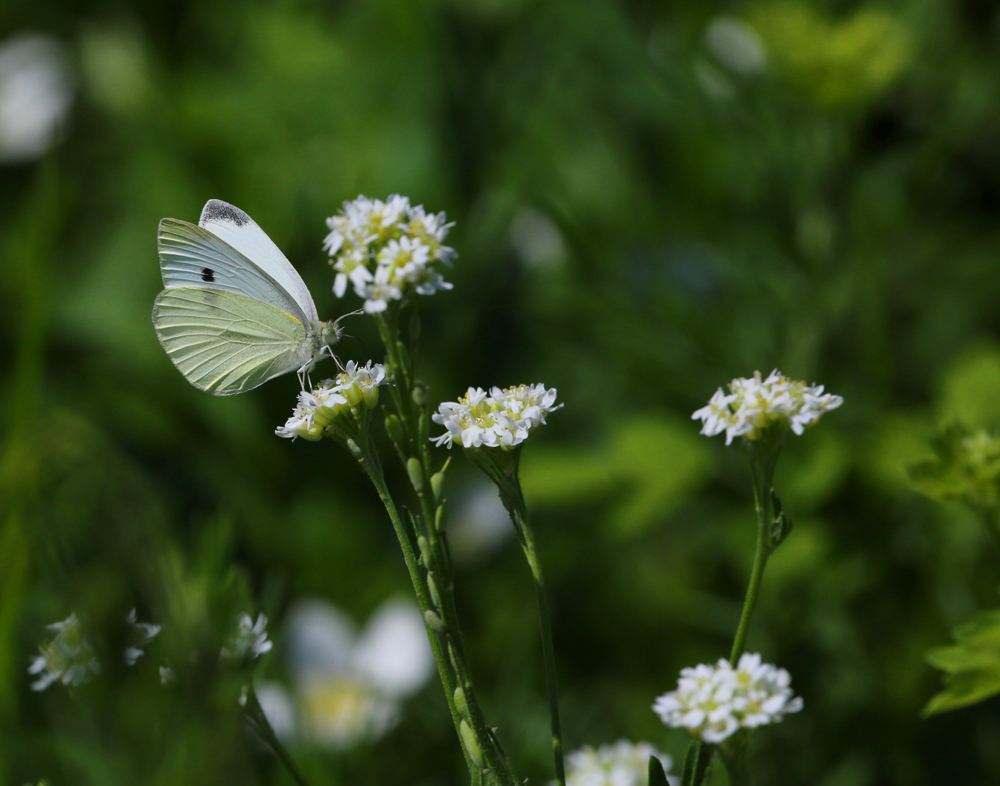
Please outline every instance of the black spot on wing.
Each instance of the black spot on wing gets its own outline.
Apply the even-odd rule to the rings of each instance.
[[[234,224],[238,227],[243,227],[253,221],[245,212],[234,206],[217,199],[211,199],[205,204],[199,222],[202,226],[209,221],[222,222],[229,222]]]
[[[203,282],[210,283],[214,283],[215,279],[214,272],[210,268],[206,267],[202,269],[201,278]]]

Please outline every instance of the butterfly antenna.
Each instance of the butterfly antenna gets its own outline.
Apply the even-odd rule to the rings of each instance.
[[[354,340],[358,342],[361,348],[361,356],[366,358],[365,348],[362,339],[352,334],[348,334],[344,333],[342,338],[349,338]]]

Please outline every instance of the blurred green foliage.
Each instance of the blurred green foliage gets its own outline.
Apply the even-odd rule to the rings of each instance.
[[[443,0],[273,3],[14,0],[0,6],[0,40],[29,29],[55,35],[71,50],[79,91],[61,142],[41,160],[0,168],[0,393],[5,411],[0,467],[0,784],[289,783],[276,761],[239,726],[236,683],[213,659],[227,621],[243,609],[267,612],[277,646],[260,667],[268,679],[287,679],[280,621],[293,599],[318,594],[359,621],[408,582],[390,526],[351,459],[326,444],[284,443],[272,435],[291,409],[297,383],[290,376],[241,397],[214,399],[187,385],[158,346],[148,315],[160,286],[154,228],[164,215],[193,221],[208,197],[245,208],[301,270],[325,319],[357,307],[332,298],[322,222],[346,199],[400,192],[455,221],[455,290],[424,301],[421,370],[435,400],[453,400],[466,386],[545,381],[566,404],[524,453],[524,482],[552,595],[568,748],[625,738],[649,740],[679,761],[687,742],[649,710],[683,667],[727,653],[749,572],[754,530],[746,456],[700,437],[688,415],[732,377],[776,368],[845,396],[845,406],[787,446],[775,481],[796,529],[770,561],[748,646],[791,672],[806,711],[756,735],[751,752],[760,784],[988,784],[1000,779],[1000,706],[995,699],[924,720],[919,713],[940,682],[923,655],[979,610],[996,607],[999,566],[973,514],[914,495],[904,468],[930,454],[927,441],[939,423],[956,417],[975,430],[999,425],[1000,246],[1000,21],[995,4],[973,0],[632,3],[603,0]],[[524,775],[537,784],[550,778],[546,712],[530,579],[511,540],[459,568],[458,597],[485,709]],[[293,750],[315,784],[461,784],[464,766],[438,685],[428,684],[390,735],[349,751]],[[26,668],[50,624],[74,611],[91,621],[96,649],[112,664],[130,608],[174,631],[132,669],[114,665],[87,687],[32,693]],[[350,321],[344,355],[364,360],[377,351],[377,332],[360,317]],[[156,667],[167,660],[190,671],[180,692],[162,690]],[[473,472],[454,456],[449,495],[472,487]]]

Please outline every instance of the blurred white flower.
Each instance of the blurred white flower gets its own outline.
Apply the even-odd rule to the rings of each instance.
[[[325,430],[343,416],[359,409],[372,409],[377,406],[379,399],[379,387],[387,383],[384,367],[380,364],[374,364],[370,361],[363,367],[354,361],[349,361],[335,379],[325,380],[311,390],[299,392],[297,407],[284,426],[278,427],[275,432],[279,436],[293,439],[300,437],[312,441],[321,439]]]
[[[705,40],[708,47],[719,61],[735,73],[748,75],[762,72],[766,66],[766,50],[762,40],[754,28],[742,20],[728,16],[719,16],[712,20],[705,31]]]
[[[543,384],[517,386],[503,389],[493,387],[488,395],[482,388],[471,388],[456,402],[443,402],[432,417],[433,421],[446,427],[445,433],[432,439],[439,446],[444,445],[450,448],[457,439],[466,448],[483,446],[510,449],[522,443],[528,436],[531,429],[545,423],[545,414],[560,408],[563,404],[555,405],[556,389],[546,389]]]
[[[761,662],[760,654],[744,653],[734,670],[726,659],[720,659],[714,667],[706,664],[682,670],[677,689],[658,697],[652,708],[667,726],[687,728],[692,735],[710,743],[722,742],[741,728],[752,728],[781,721],[784,715],[800,711],[803,706],[802,698],[793,696],[788,671]]]
[[[290,695],[278,682],[263,682],[254,689],[262,709],[270,725],[278,738],[284,741],[294,739],[296,732],[296,719],[294,703]]]
[[[64,46],[52,36],[37,34],[20,34],[0,43],[0,163],[20,163],[39,157],[52,145],[65,121],[74,98],[75,82]]]
[[[451,510],[448,524],[450,550],[456,563],[468,564],[489,553],[515,534],[509,516],[500,499],[495,486],[480,475],[475,475],[468,488],[460,489],[449,506]]]
[[[133,666],[144,653],[144,647],[154,639],[160,632],[161,626],[156,624],[140,622],[137,621],[137,612],[134,607],[127,616],[126,621],[130,628],[132,635],[132,641],[125,651],[124,658],[127,665]]]
[[[228,646],[222,648],[221,654],[224,659],[242,660],[247,657],[255,659],[271,650],[273,645],[267,638],[266,628],[267,618],[263,613],[259,614],[255,623],[248,614],[244,613],[238,617],[238,629],[235,635],[231,638]]]
[[[759,371],[755,371],[752,378],[736,378],[729,385],[729,395],[719,388],[706,406],[693,413],[692,418],[703,420],[701,434],[712,436],[725,431],[728,446],[736,436],[743,436],[750,440],[758,439],[764,430],[772,426],[787,427],[800,436],[806,426],[818,421],[823,414],[842,405],[843,397],[825,392],[823,386],[808,386],[805,382],[790,380],[775,370],[763,381]]]
[[[444,213],[429,214],[420,206],[412,206],[408,198],[393,194],[386,202],[362,196],[345,204],[339,214],[326,219],[330,232],[323,243],[335,271],[334,292],[339,298],[345,294],[349,282],[357,295],[365,299],[364,310],[369,313],[378,313],[386,310],[391,302],[401,300],[412,292],[426,296],[452,287],[435,267],[438,262],[448,264],[455,255],[453,249],[442,244],[452,224],[446,223]]]
[[[509,230],[509,239],[517,255],[527,267],[537,268],[558,266],[566,256],[565,242],[558,227],[550,217],[537,209],[527,207],[520,210],[512,219]]]
[[[294,686],[293,702],[297,707],[300,735],[303,740],[316,745],[341,749],[350,747],[362,740],[379,738],[399,721],[402,700],[417,691],[433,672],[433,659],[420,610],[411,602],[390,600],[377,609],[364,630],[358,635],[353,624],[336,607],[322,600],[300,600],[290,610],[286,618],[289,664]],[[273,721],[269,709],[264,706],[269,720]]]
[[[101,669],[90,644],[83,635],[82,627],[75,613],[65,620],[48,625],[46,629],[57,632],[50,644],[40,646],[41,654],[33,659],[28,671],[32,675],[41,675],[31,686],[32,690],[39,691],[44,690],[54,682],[59,681],[66,685],[75,687],[89,682],[94,675],[100,674]]]
[[[566,760],[567,769],[566,778],[567,786],[648,786],[648,764],[650,756],[657,756],[668,776],[668,782],[673,786],[679,783],[678,779],[669,775],[672,764],[671,757],[656,750],[652,745],[642,742],[634,744],[625,740],[620,740],[612,745],[603,745],[596,750],[589,746],[585,746],[567,755]]]

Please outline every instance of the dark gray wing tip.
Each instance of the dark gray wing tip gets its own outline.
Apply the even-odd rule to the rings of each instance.
[[[252,223],[252,219],[242,210],[228,203],[215,199],[210,199],[204,207],[199,220],[199,226],[203,226],[208,222],[227,222],[232,223],[239,227]]]

